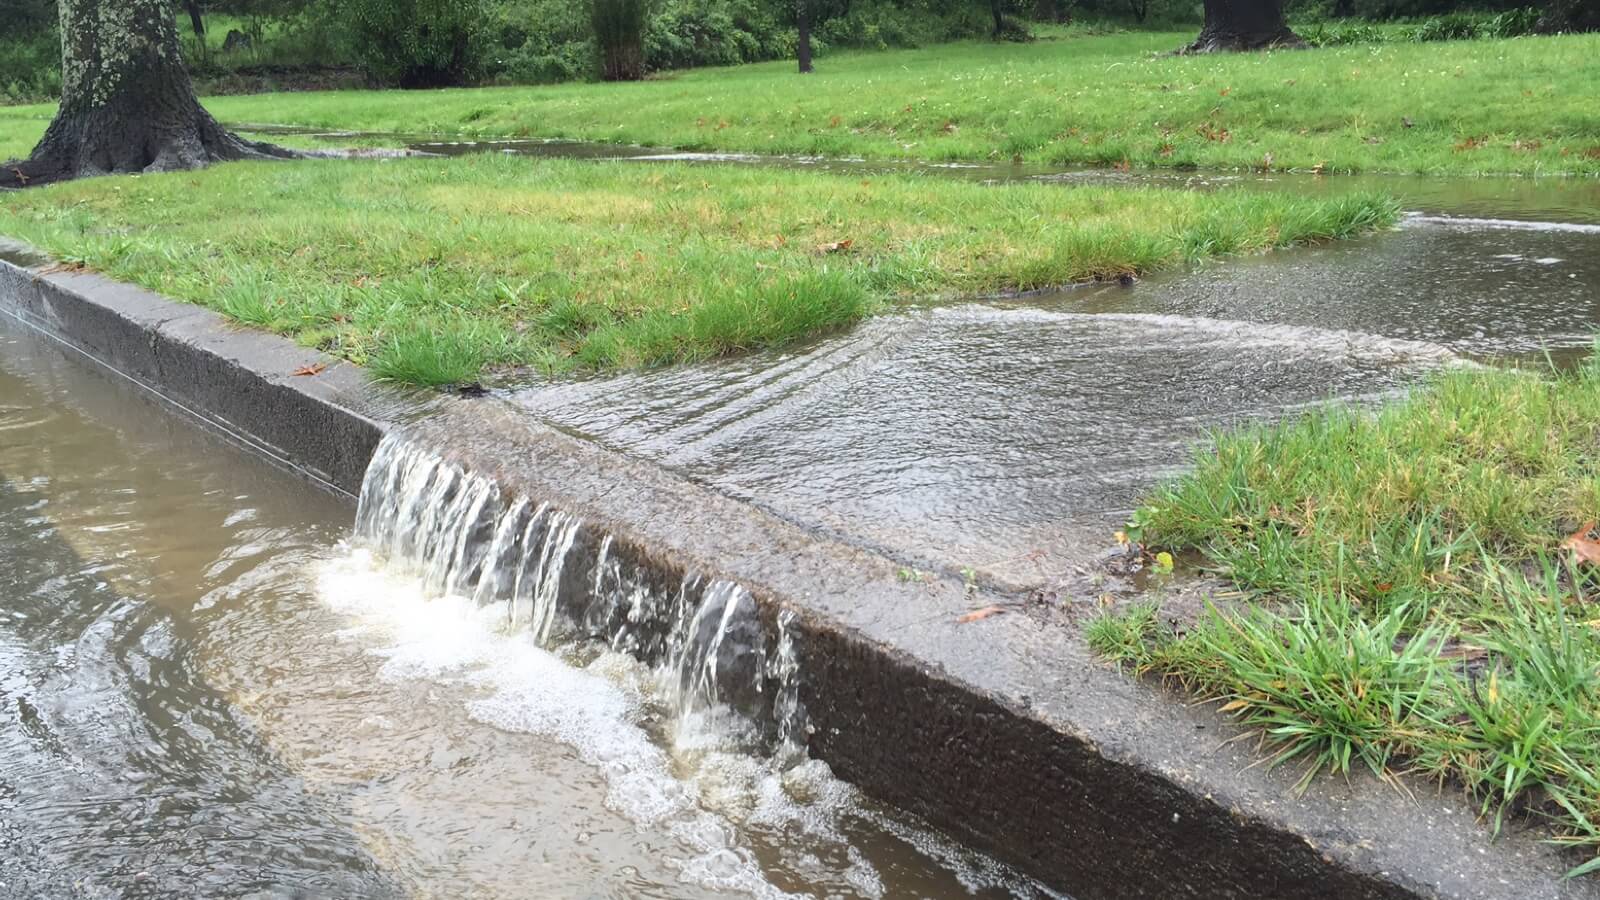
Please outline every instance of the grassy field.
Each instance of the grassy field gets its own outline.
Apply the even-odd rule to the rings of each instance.
[[[1156,606],[1146,605],[1101,619],[1088,632],[1094,647],[1141,672],[1158,672],[1212,699],[1261,732],[1280,760],[1306,766],[1306,775],[1366,766],[1379,773],[1406,770],[1463,781],[1497,826],[1509,809],[1549,815],[1592,858],[1600,847],[1600,660],[1600,544],[1590,534],[1600,513],[1600,356],[1579,370],[1556,376],[1501,370],[1451,371],[1402,402],[1372,414],[1340,408],[1226,436],[1198,456],[1193,471],[1155,492],[1136,516],[1132,536],[1153,548],[1197,551],[1244,590],[1247,600],[1208,609],[1197,621],[1175,628]]]
[[[1591,99],[1600,95],[1600,35],[1410,44],[1383,44],[1193,58],[1159,55],[1193,37],[1178,33],[1070,34],[1029,44],[958,43],[913,50],[830,54],[815,75],[801,78],[784,62],[688,72],[634,84],[581,84],[411,92],[327,92],[214,98],[207,103],[226,122],[301,124],[329,128],[499,136],[567,137],[701,149],[943,160],[1021,159],[1033,162],[1322,170],[1457,174],[1496,173],[1600,173],[1600,124]],[[37,106],[0,109],[0,156],[22,152],[51,110]]]
[[[341,161],[235,164],[192,173],[80,181],[0,196],[0,231],[70,260],[346,356],[387,378],[420,383],[465,382],[486,368],[603,369],[698,359],[783,344],[846,325],[900,298],[1031,288],[1157,269],[1218,255],[1338,237],[1392,223],[1396,208],[1384,198],[1304,199],[1240,192],[1211,195],[1165,189],[1066,189],[1040,185],[986,186],[907,176],[862,179],[772,170],[545,161],[489,155],[448,160]]]

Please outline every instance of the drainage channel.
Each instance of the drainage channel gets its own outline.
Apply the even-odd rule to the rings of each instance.
[[[1038,885],[858,792],[800,749],[807,723],[795,689],[796,660],[782,620],[755,627],[755,602],[739,585],[687,574],[663,583],[564,511],[499,496],[499,488],[404,440],[386,439],[372,464],[353,533],[344,503],[159,407],[156,401],[0,315],[0,558],[0,822],[0,895],[15,896],[491,896],[1055,896]]]

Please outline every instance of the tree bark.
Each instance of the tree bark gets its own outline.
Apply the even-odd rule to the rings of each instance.
[[[56,116],[29,158],[0,164],[0,188],[25,186],[99,174],[156,172],[203,167],[214,162],[252,158],[293,158],[301,154],[267,144],[244,140],[224,130],[197,101],[179,49],[174,0],[58,0],[63,49],[62,96]]]
[[[1304,41],[1288,27],[1283,12],[1281,0],[1204,0],[1204,24],[1196,40],[1182,51],[1188,53],[1196,53],[1304,46]]]
[[[795,0],[795,8],[797,32],[797,46],[798,68],[799,73],[804,74],[813,72],[810,26],[810,0]]]
[[[1004,0],[990,0],[990,6],[993,22],[993,38],[997,40],[1001,38],[1005,32],[1004,9]]]
[[[1549,0],[1541,17],[1536,26],[1536,31],[1547,34],[1600,30],[1600,0]]]

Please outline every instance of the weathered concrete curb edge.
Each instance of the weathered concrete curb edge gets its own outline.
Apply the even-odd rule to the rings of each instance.
[[[427,415],[441,431],[471,440],[460,461],[516,490],[558,503],[612,536],[639,563],[670,573],[699,572],[744,582],[770,615],[779,608],[799,614],[804,699],[816,729],[811,749],[848,780],[1080,898],[1162,896],[1365,897],[1600,897],[1595,883],[1560,880],[1561,862],[1525,834],[1490,843],[1467,805],[1449,796],[1411,800],[1376,785],[1321,786],[1303,799],[1290,795],[1288,774],[1245,768],[1254,759],[1249,747],[1218,749],[1228,724],[1106,670],[1059,630],[1015,613],[957,626],[958,614],[982,603],[958,583],[906,584],[890,561],[825,540],[644,463],[613,454],[489,405],[427,399],[373,385],[359,370],[271,335],[239,331],[216,314],[92,275],[34,270],[0,261],[0,310],[41,329],[202,418],[343,492],[355,494],[373,449],[385,429]],[[313,377],[292,374],[318,362],[328,367]]]

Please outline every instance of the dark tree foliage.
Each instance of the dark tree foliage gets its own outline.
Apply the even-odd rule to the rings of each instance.
[[[202,167],[212,162],[252,158],[286,158],[296,154],[273,146],[244,140],[224,130],[197,101],[179,50],[173,0],[60,0],[63,88],[57,114],[29,158],[0,165],[0,187],[18,187],[97,174],[155,172]]]
[[[483,0],[339,0],[333,8],[346,22],[357,60],[370,77],[379,83],[407,88],[430,88],[470,83],[479,73],[486,22]]]
[[[1548,0],[1536,29],[1543,33],[1556,33],[1600,30],[1600,0]]]

